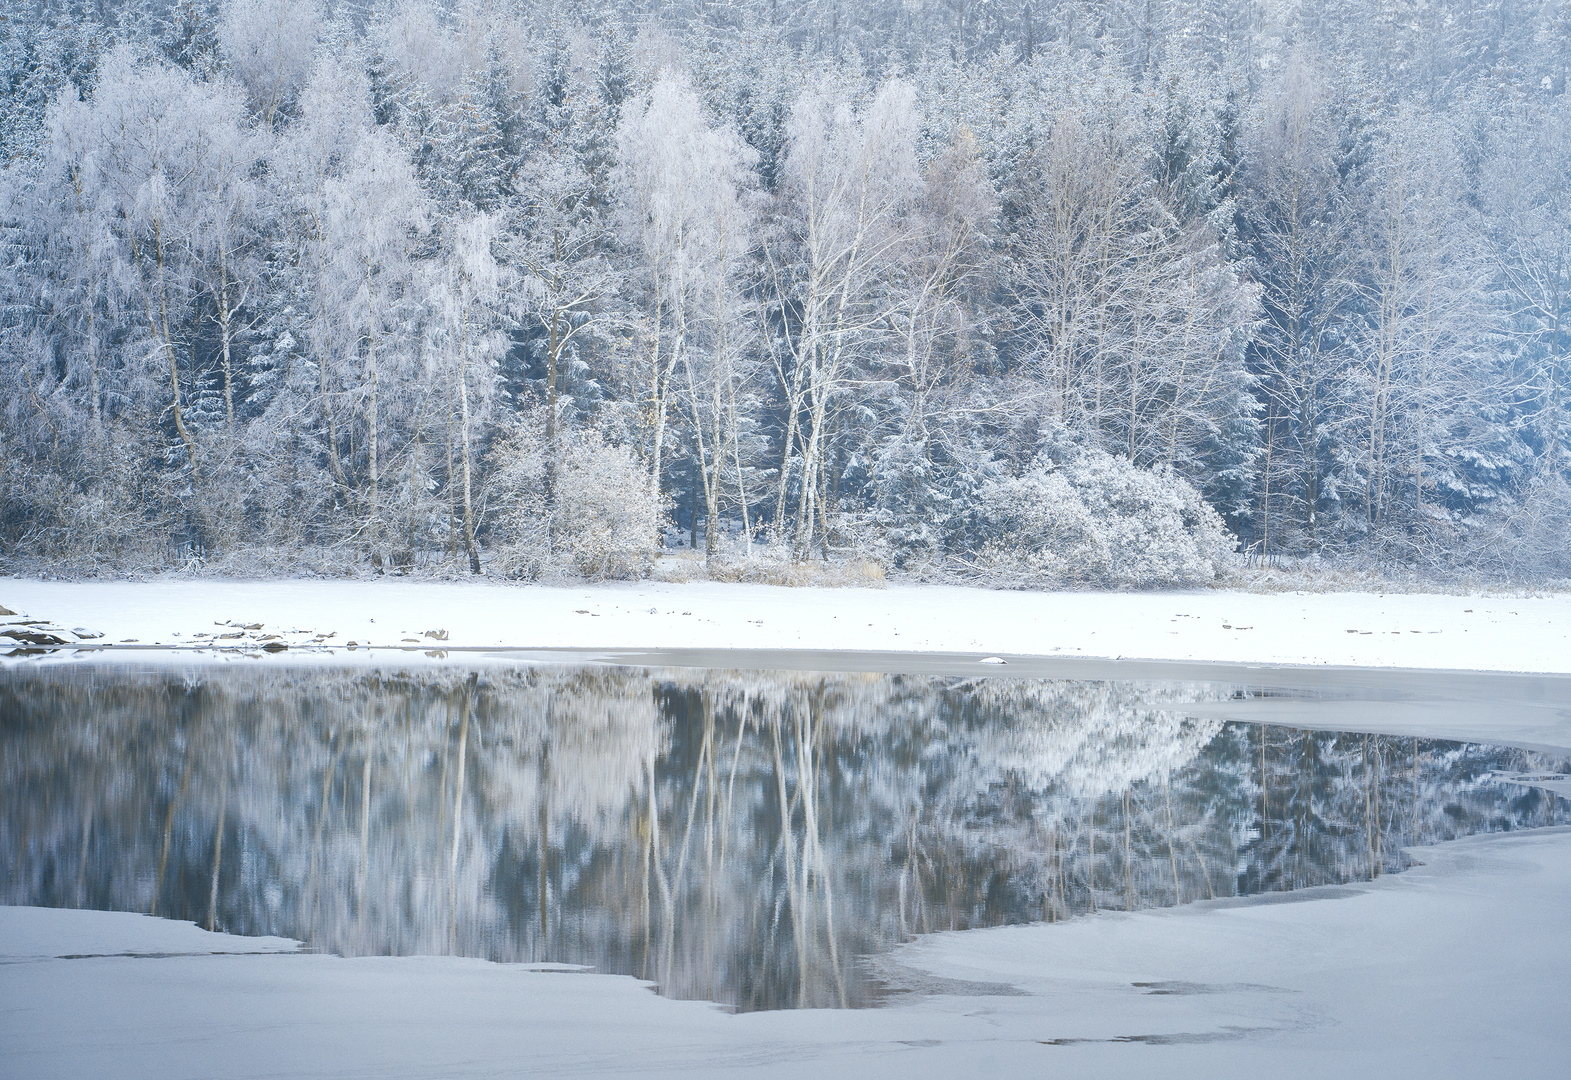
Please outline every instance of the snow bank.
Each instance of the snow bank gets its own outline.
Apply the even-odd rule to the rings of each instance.
[[[1417,594],[1262,594],[1216,591],[1123,593],[1005,592],[946,586],[903,585],[880,589],[798,589],[746,584],[631,584],[567,587],[515,586],[487,583],[172,580],[141,583],[71,583],[0,579],[0,605],[62,627],[101,630],[105,643],[189,647],[195,642],[260,649],[274,637],[296,659],[303,649],[331,649],[344,658],[349,644],[423,651],[454,648],[795,649],[977,652],[982,656],[1063,656],[1271,664],[1571,673],[1571,596],[1509,599]]]
[[[0,907],[0,956],[6,960],[74,957],[206,955],[221,954],[294,952],[299,944],[291,939],[275,937],[243,937],[206,931],[187,921],[179,921],[126,912],[81,912],[67,909]]]
[[[1323,1076],[1561,1076],[1571,1035],[1571,936],[1564,924],[1564,898],[1571,890],[1571,828],[1475,837],[1413,852],[1426,865],[1376,883],[1234,902],[923,938],[898,954],[891,982],[909,994],[878,1010],[726,1014],[710,1005],[659,998],[629,977],[554,973],[456,958],[341,958],[309,954],[29,960],[32,909],[0,909],[0,1075],[22,1077],[389,1077],[441,1075],[728,1076],[851,1078],[1061,1075],[1110,1077]],[[125,915],[59,911],[50,950],[99,950],[106,935],[135,932]]]

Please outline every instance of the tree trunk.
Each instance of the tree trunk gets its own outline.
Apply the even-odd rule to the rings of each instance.
[[[182,400],[176,356],[169,329],[167,294],[165,282],[165,261],[161,233],[161,222],[154,221],[154,240],[155,258],[158,271],[158,296],[159,310],[154,330],[160,337],[162,349],[166,356],[171,383],[171,409],[174,426],[187,451],[193,474],[199,473],[196,444],[184,421]]]
[[[368,472],[370,484],[370,510],[369,527],[372,564],[381,568],[381,537],[379,483],[379,382],[375,359],[374,336],[370,342],[369,365],[368,440]]]
[[[470,417],[467,390],[467,367],[468,315],[466,311],[458,380],[460,396],[463,517],[464,538],[472,575],[478,575],[482,572],[475,541],[472,505],[472,470],[470,444]]]
[[[233,434],[235,426],[231,353],[232,330],[231,323],[233,313],[230,308],[228,295],[229,283],[226,251],[221,241],[218,247],[220,280],[218,298],[218,315],[221,337],[221,349],[227,429]]]

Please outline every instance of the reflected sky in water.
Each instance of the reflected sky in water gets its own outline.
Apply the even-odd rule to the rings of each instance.
[[[665,994],[755,1009],[873,1004],[892,991],[867,960],[918,934],[1358,880],[1402,868],[1401,845],[1555,822],[1553,797],[1490,778],[1492,770],[1565,770],[1567,761],[1523,751],[1407,738],[1314,732],[1190,718],[1186,705],[1250,692],[1209,684],[560,668],[392,671],[192,668],[139,673],[81,667],[0,673],[0,902],[155,912],[242,934],[282,934],[343,955],[453,953],[507,961],[575,963],[652,980]]]

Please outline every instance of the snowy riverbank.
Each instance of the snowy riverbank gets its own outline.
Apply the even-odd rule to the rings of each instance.
[[[1376,882],[1039,925],[930,935],[875,963],[900,994],[887,1008],[728,1014],[709,1004],[660,998],[634,979],[445,957],[341,957],[300,952],[286,939],[239,938],[130,914],[0,907],[0,1078],[499,1075],[797,1076],[806,1068],[826,1078],[1070,1075],[1121,1076],[1559,1076],[1570,1040],[1571,944],[1563,909],[1571,888],[1571,828],[1477,836],[1412,852],[1423,866]],[[1571,599],[1244,593],[1034,594],[904,585],[881,590],[791,590],[759,586],[646,584],[565,588],[399,582],[240,582],[66,583],[0,579],[0,606],[56,626],[96,631],[125,658],[235,657],[359,664],[464,649],[688,650],[708,663],[734,649],[779,650],[856,665],[877,651],[882,669],[923,670],[925,651],[1011,658],[997,673],[1031,674],[1065,662],[1094,672],[1148,670],[1090,658],[1296,666],[1306,686],[1324,675],[1337,693],[1197,704],[1208,715],[1571,748],[1566,678],[1375,670],[1379,668],[1571,672]],[[259,651],[269,638],[289,647],[269,657]]]
[[[883,1009],[727,1014],[709,1005],[659,998],[631,978],[554,972],[454,958],[343,958],[290,952],[280,939],[241,939],[135,915],[0,907],[0,1077],[416,1077],[440,1075],[715,1076],[929,1077],[1057,1074],[1109,1077],[1363,1076],[1447,1078],[1559,1076],[1571,1037],[1571,937],[1564,925],[1564,899],[1571,891],[1571,828],[1475,837],[1413,852],[1425,865],[1377,882],[1296,894],[922,938],[897,954],[899,982],[917,993]]]
[[[103,634],[93,644],[261,646],[274,639],[294,651],[331,648],[342,657],[348,644],[416,650],[461,648],[780,649],[915,651],[1266,664],[1571,673],[1571,594],[1527,599],[1411,594],[1268,594],[1222,591],[1125,593],[1009,592],[946,586],[897,585],[882,589],[794,589],[760,585],[643,583],[564,587],[455,583],[288,580],[264,582],[201,580],[89,583],[2,579],[0,606],[66,628],[82,627]]]

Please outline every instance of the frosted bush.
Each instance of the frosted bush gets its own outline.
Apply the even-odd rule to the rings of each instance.
[[[994,574],[1017,578],[1022,584],[1145,587],[1196,584],[1220,577],[1231,559],[1234,543],[1219,515],[1203,501],[1196,488],[1171,473],[1142,470],[1126,460],[1097,451],[1083,451],[1062,465],[1044,460],[1024,475],[988,484],[981,492],[979,522],[982,540],[977,567]]]
[[[656,550],[658,500],[650,493],[648,480],[640,463],[626,448],[607,444],[596,431],[581,433],[563,447],[558,476],[558,503],[555,515],[557,549],[584,577],[621,579],[642,577],[653,563]]]
[[[591,579],[642,578],[653,564],[656,550],[658,504],[642,465],[627,448],[609,443],[594,430],[561,434],[557,451],[554,500],[550,497],[549,456],[541,425],[532,418],[514,426],[492,451],[498,509],[491,530],[498,568],[506,575],[533,579],[552,569],[566,569]]]

